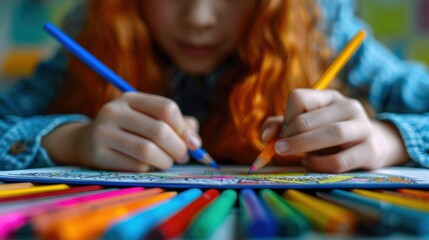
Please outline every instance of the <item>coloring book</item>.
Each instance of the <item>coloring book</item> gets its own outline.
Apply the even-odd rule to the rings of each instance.
[[[190,188],[194,187],[203,188],[260,188],[293,189],[348,188],[429,188],[429,169],[400,167],[391,167],[370,171],[362,171],[334,174],[306,172],[303,168],[285,167],[266,167],[254,174],[247,175],[248,166],[222,166],[222,170],[217,170],[201,165],[180,165],[164,171],[157,171],[145,173],[138,173],[94,170],[75,167],[59,167],[6,171],[0,171],[0,181],[78,184],[92,184],[116,186],[135,186],[177,188]]]

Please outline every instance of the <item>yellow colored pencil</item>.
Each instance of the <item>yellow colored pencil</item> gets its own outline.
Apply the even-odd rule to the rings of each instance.
[[[394,204],[419,210],[424,211],[429,211],[429,205],[426,201],[407,198],[408,197],[395,196],[376,192],[367,190],[355,189],[351,190],[353,192],[360,195],[378,200],[383,201],[389,202]]]
[[[29,182],[23,182],[21,183],[16,183],[4,184],[0,185],[0,190],[8,190],[19,189],[32,187],[35,185]]]
[[[312,89],[321,90],[326,89],[335,77],[361,45],[366,37],[366,33],[361,30],[355,35],[345,47],[338,55],[323,73],[317,81],[313,84]],[[258,170],[270,162],[275,153],[275,144],[279,138],[275,138],[267,144],[267,145],[257,157],[251,167],[250,166],[249,174],[254,172]]]
[[[344,233],[348,234],[353,233],[356,229],[357,223],[357,219],[356,215],[352,212],[344,208],[340,207],[318,198],[296,190],[291,189],[284,192],[283,197],[294,202],[300,204],[295,204],[297,208],[313,222],[316,226],[316,227],[325,232],[330,233]]]
[[[64,184],[54,184],[56,185],[37,186],[26,188],[20,189],[4,190],[0,190],[0,198],[3,198],[15,196],[25,195],[37,193],[54,191],[59,190],[69,189],[69,186],[68,186]]]

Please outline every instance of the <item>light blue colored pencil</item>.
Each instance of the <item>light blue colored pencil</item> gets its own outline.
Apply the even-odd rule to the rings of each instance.
[[[119,239],[134,240],[143,239],[149,231],[163,220],[171,216],[184,207],[189,204],[197,198],[202,195],[202,190],[193,188],[185,191],[179,194],[170,200],[166,202],[148,210],[140,213],[135,214],[115,224],[108,229],[103,235],[102,239],[113,240]]]

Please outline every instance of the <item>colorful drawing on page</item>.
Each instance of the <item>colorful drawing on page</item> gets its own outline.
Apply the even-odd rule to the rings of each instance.
[[[204,166],[189,166],[177,166],[165,171],[142,173],[119,172],[90,170],[74,167],[59,167],[0,172],[0,180],[7,181],[23,181],[77,184],[95,184],[121,186],[134,186],[188,188],[192,187],[241,188],[247,187],[258,188],[327,188],[331,187],[342,188],[353,188],[402,187],[418,187],[429,186],[429,170],[425,169],[395,167],[369,172],[354,172],[337,174],[309,173],[300,168],[278,167],[267,167],[257,174],[247,175],[247,166],[224,166],[220,172]]]

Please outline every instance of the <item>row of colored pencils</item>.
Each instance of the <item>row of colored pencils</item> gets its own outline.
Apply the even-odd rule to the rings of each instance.
[[[224,229],[238,222],[238,226],[233,228],[236,235],[242,238],[269,238],[293,236],[297,237],[313,231],[325,234],[344,235],[362,234],[379,236],[399,232],[421,237],[429,235],[429,191],[412,189],[382,190],[371,190],[354,189],[350,190],[300,191],[292,189],[283,191],[243,189],[239,190],[221,190],[213,189],[203,190],[194,188],[182,191],[169,191],[159,188],[144,188],[140,187],[122,188],[105,188],[96,185],[72,187],[64,184],[44,185],[35,185],[31,183],[0,184],[0,239],[20,237],[47,239],[168,239],[176,238],[199,239],[211,238]],[[226,221],[237,217],[239,221]]]

